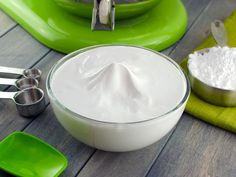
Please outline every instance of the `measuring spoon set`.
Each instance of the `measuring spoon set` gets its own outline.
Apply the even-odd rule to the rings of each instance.
[[[24,77],[20,79],[14,79],[0,78],[0,85],[9,85],[14,86],[19,90],[15,92],[6,92],[0,91],[0,98],[13,100],[15,104],[19,114],[24,117],[34,117],[43,112],[46,106],[45,99],[45,95],[42,89],[38,88],[38,86],[41,76],[42,72],[39,69],[35,68],[29,69],[25,69],[6,67],[0,66],[0,73],[4,73],[21,75]]]

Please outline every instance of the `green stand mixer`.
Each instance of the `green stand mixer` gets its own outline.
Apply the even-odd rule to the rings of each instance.
[[[0,8],[4,11],[33,36],[48,47],[64,53],[68,53],[87,46],[102,44],[126,44],[142,46],[156,50],[162,50],[173,44],[180,39],[186,30],[187,22],[187,14],[181,0],[104,0],[84,1],[82,0],[0,0]],[[99,9],[102,2],[103,1],[104,7],[109,7],[108,11]]]

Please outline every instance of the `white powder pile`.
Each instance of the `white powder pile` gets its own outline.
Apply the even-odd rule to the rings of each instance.
[[[192,54],[190,54],[188,64],[189,69],[193,75],[194,76],[203,82],[214,87],[230,90],[236,90],[236,48],[222,47],[212,47],[214,48],[210,48],[209,52],[204,54],[204,55],[201,54],[196,52]]]

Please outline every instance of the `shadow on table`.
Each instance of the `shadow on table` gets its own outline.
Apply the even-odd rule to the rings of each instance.
[[[14,177],[14,176],[7,173],[1,170],[0,171],[0,176],[3,177]]]

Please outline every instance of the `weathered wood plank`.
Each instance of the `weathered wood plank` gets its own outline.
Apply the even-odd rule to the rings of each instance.
[[[64,130],[56,119],[54,115],[50,106],[49,106],[46,111],[30,124],[25,130],[25,131],[38,137],[44,140],[49,143],[55,147],[65,155],[69,161],[69,165],[65,172],[60,176],[62,177],[71,177],[75,176],[78,172],[84,165],[90,157],[94,152],[95,151],[93,148],[89,147],[73,138]]]
[[[179,62],[198,46],[205,39],[209,36],[210,32],[210,24],[213,20],[218,19],[223,20],[231,14],[233,10],[236,10],[236,1],[234,0],[223,0],[225,1],[219,0],[213,0],[201,14],[197,20],[193,25],[191,28],[191,30],[187,32],[177,47],[172,51],[170,56],[174,58],[177,62]],[[188,10],[192,11],[196,10],[194,6],[190,9]],[[194,2],[198,4],[198,1]]]
[[[54,146],[66,155],[69,160],[69,167],[62,176],[68,177],[71,176],[75,176],[80,168],[82,167],[93,153],[95,150],[87,146],[72,138],[60,125],[53,114],[52,110],[49,106],[45,112],[35,119],[32,122],[26,129],[27,132],[35,135],[45,140],[49,143]],[[42,70],[42,78],[39,86],[45,90],[45,83],[48,72],[50,69],[63,55],[59,53],[54,52],[50,52],[47,56],[40,61],[40,62],[35,66]],[[12,120],[7,126],[5,120],[2,125],[8,130],[1,130],[0,126],[1,133],[0,137],[2,136],[6,136],[6,131],[9,133],[16,130],[20,130],[24,129],[24,127],[28,125],[31,120],[22,118],[16,114],[16,110],[9,114],[14,115],[17,120]],[[10,175],[0,172],[0,175],[6,177]],[[6,109],[13,109],[12,106],[7,105]]]
[[[45,140],[56,147],[64,153],[68,157],[70,161],[70,165],[68,169],[64,174],[64,176],[72,176],[76,174],[79,169],[83,166],[86,161],[92,154],[94,150],[76,141],[65,132],[60,126],[55,119],[50,108],[48,108],[46,112],[33,121],[26,129],[26,131],[36,135]],[[51,68],[57,58],[63,56],[59,54],[51,53],[36,66],[42,69],[44,74],[42,77],[42,81],[45,81],[47,71]],[[24,121],[20,124],[14,121],[14,123],[9,123],[9,126],[6,126],[9,131],[7,132],[9,133],[17,128],[20,128],[29,124]],[[161,141],[163,142],[155,145],[151,149],[153,153],[151,153],[152,158],[149,159],[155,159],[155,157],[152,157],[158,154],[157,148],[159,148],[159,152],[166,141]],[[145,152],[148,154],[151,152],[145,149],[144,148],[142,155],[138,156],[141,158]],[[60,141],[58,142],[56,135],[60,135]],[[132,159],[130,156],[125,157],[127,160]],[[45,84],[41,84],[41,87],[45,88]],[[127,156],[124,154],[121,156],[119,156],[122,160],[122,156]],[[132,156],[133,158],[137,155],[133,154]],[[142,161],[139,165],[143,165]],[[13,115],[17,113],[14,111]],[[138,150],[136,154],[140,153]],[[77,155],[78,154],[82,154],[81,156]],[[150,150],[150,147],[146,148]],[[140,173],[144,173],[141,170]],[[43,133],[41,130],[44,129]],[[53,134],[56,136],[51,136]],[[150,163],[146,163],[147,165]],[[40,82],[43,83],[45,82]],[[148,159],[150,158],[145,158]]]
[[[0,38],[0,61],[1,65],[5,66],[20,67],[25,67],[27,68],[33,65],[49,51],[50,50],[46,48],[33,39],[24,31],[19,27],[16,27],[7,34]],[[1,130],[6,129],[6,131],[9,127],[7,126],[12,123],[12,127],[14,127],[17,123],[17,113],[15,112],[15,108],[13,104],[13,102],[5,100],[0,100],[0,108],[1,106],[0,112],[1,116],[0,123],[0,127],[1,131],[0,137],[7,135]],[[20,124],[24,122],[26,122],[20,119]]]
[[[197,120],[189,115],[185,114],[180,122],[171,138],[150,171],[147,177],[157,177],[170,176],[181,177],[185,176],[198,177],[219,177],[235,177],[236,171],[236,167],[235,163],[236,159],[236,137],[235,135]]]
[[[35,40],[19,26],[18,26],[12,30],[2,37],[0,39],[0,62],[2,66],[18,67],[27,68],[31,67],[33,65],[41,58],[51,50],[45,47]]]
[[[139,151],[126,153],[112,153],[100,151],[97,151],[95,154],[87,164],[78,175],[78,177],[105,177],[111,176],[116,177],[120,176],[125,177],[133,177],[145,176],[153,162],[160,152],[167,141],[169,137],[165,137],[159,142],[147,148],[143,149]],[[191,27],[191,25],[194,21],[194,16],[196,19],[210,1],[208,0],[204,0],[202,1],[185,1],[187,10],[189,11],[189,23],[188,27]],[[167,55],[173,48],[164,51]],[[194,11],[190,10],[194,8]]]
[[[0,132],[1,130],[0,139],[1,139],[13,131],[18,130],[23,130],[26,126],[30,124],[30,126],[26,128],[27,132],[37,135],[48,142],[53,145],[65,154],[69,160],[69,167],[66,171],[62,176],[68,177],[69,176],[75,176],[80,168],[82,168],[87,161],[95,150],[75,140],[60,126],[52,112],[52,110],[50,107],[41,115],[37,118],[33,120],[25,119],[21,117],[17,114],[16,110],[11,102],[4,100],[0,101],[0,102],[0,108],[2,104],[2,110],[0,110],[0,114],[5,116],[1,116],[0,125]],[[52,51],[46,55],[43,59],[36,64],[36,67],[42,70],[42,78],[40,83],[40,87],[44,90],[46,90],[45,85],[46,78],[48,73],[51,68],[64,54],[57,53]],[[11,67],[12,64],[17,65],[15,62],[8,63]],[[3,172],[0,172],[0,175],[8,176],[8,174],[3,174]],[[29,56],[34,57],[31,53]],[[0,40],[0,47],[1,45],[1,38]]]
[[[236,136],[233,134],[207,124],[199,120],[193,119],[193,117],[185,113],[174,133],[167,144],[147,176],[150,177],[174,176],[176,177],[189,176],[193,177],[198,176],[206,176],[235,177],[236,171],[236,167],[235,163],[236,159]],[[187,33],[180,44],[176,48],[170,56],[176,56],[182,58],[192,51],[194,47],[195,47],[209,35],[209,25],[212,20],[217,19],[223,20],[225,18],[236,8],[236,1],[229,0],[225,0],[223,4],[221,0],[214,0],[201,15],[192,28],[192,30]]]
[[[0,112],[1,116],[0,123],[0,140],[12,132],[16,130],[20,130],[24,129],[27,125],[34,121],[26,130],[35,134],[39,133],[42,138],[47,140],[50,144],[54,145],[66,155],[70,161],[70,165],[68,169],[63,176],[75,176],[78,171],[84,164],[87,160],[93,153],[94,149],[91,148],[75,140],[65,132],[65,131],[59,124],[53,114],[50,108],[47,109],[46,112],[36,119],[32,121],[32,120],[23,118],[18,115],[13,103],[7,100],[0,100]],[[16,27],[16,28],[9,32],[4,36],[0,40],[0,61],[1,65],[7,66],[28,68],[32,66],[36,63],[38,64],[35,66],[39,68],[43,71],[42,79],[39,86],[45,90],[45,83],[48,71],[54,65],[56,61],[63,56],[63,54],[52,52],[48,53],[50,50],[31,38],[32,37],[20,28],[20,27]],[[1,171],[0,176],[10,176]],[[37,63],[42,57],[44,57],[39,63]],[[61,136],[59,140],[55,135],[56,136]],[[1,87],[2,90],[7,87]],[[45,58],[44,56],[47,54],[48,54]],[[55,136],[50,136],[54,134]],[[43,120],[40,118],[43,117]]]
[[[182,1],[186,8],[186,10],[188,14],[188,23],[187,30],[188,32],[193,24],[193,23],[198,17],[201,13],[209,4],[209,2],[212,0],[182,0]],[[182,39],[176,43],[172,46],[162,52],[163,53],[167,55],[169,55],[179,44],[182,40]],[[185,35],[182,37],[183,38]]]
[[[88,163],[78,175],[78,177],[111,177],[109,176],[116,177],[138,177],[145,176],[148,171],[151,165],[164,146],[171,133],[165,137],[157,143],[153,145],[143,149],[137,151],[124,153],[116,153],[100,151],[96,151],[95,155],[94,155]]]
[[[1,10],[0,11],[0,36],[1,36],[7,32],[11,29],[15,27],[17,24],[13,21]]]
[[[27,68],[33,65],[49,51],[49,50],[34,40],[24,31],[20,27],[16,27],[12,29],[14,27],[15,23],[12,21],[5,15],[0,11],[0,35],[7,32],[9,32],[0,38],[0,61],[1,65],[5,66],[20,67]],[[12,102],[4,100],[0,100],[0,112],[1,116],[0,123],[0,139],[1,139],[11,132],[15,130],[19,130],[17,126],[22,126],[23,127],[30,121],[19,117],[16,111],[15,107]],[[11,176],[4,173],[0,170],[0,176]],[[0,87],[1,91],[7,87]],[[13,127],[15,129],[10,129]],[[8,30],[13,29],[10,31]]]
[[[68,158],[69,162],[69,166],[62,176],[68,177],[75,176],[77,173],[84,165],[93,153],[95,150],[76,140],[69,135],[62,127],[58,122],[55,117],[51,108],[52,107],[48,107],[46,111],[31,123],[25,130],[27,132],[35,135],[41,138],[49,143],[55,147],[59,150]],[[41,69],[43,74],[41,80],[40,87],[46,90],[45,85],[46,78],[48,73],[51,68],[63,55],[52,51],[35,66],[40,69]]]
[[[28,68],[35,64],[35,63],[51,50],[43,46],[38,42],[32,39],[32,37],[19,27],[16,27],[8,33],[1,38],[0,39],[0,61],[1,65],[6,66]],[[1,116],[0,123],[0,139],[1,139],[13,131],[22,129],[26,124],[30,122],[28,119],[24,119],[19,116],[16,111],[15,105],[12,101],[0,99],[0,112]],[[6,87],[1,87],[2,89]]]
[[[27,132],[34,134],[45,140],[56,147],[60,150],[69,158],[70,162],[68,170],[61,176],[74,176],[85,164],[87,159],[92,155],[94,150],[86,146],[75,140],[63,130],[63,128],[59,125],[54,116],[51,109],[47,108],[46,112],[33,121],[26,129]],[[91,161],[89,163],[79,176],[99,176],[101,173],[101,176],[124,176],[131,175],[129,171],[134,172],[135,169],[138,172],[132,174],[135,175],[141,176],[145,175],[149,168],[149,162],[154,160],[156,155],[159,153],[157,148],[161,147],[156,144],[143,150],[130,153],[109,153],[98,151],[100,153],[96,153],[96,157],[92,157]],[[37,65],[42,69],[44,74],[42,80],[46,81],[45,80],[46,73],[53,63],[62,55],[52,52]],[[140,163],[131,170],[128,168],[134,166],[136,162]],[[15,124],[15,127],[19,126],[19,122]],[[90,171],[88,167],[91,167],[94,171]],[[12,119],[12,123],[14,126],[14,119]],[[41,87],[46,87],[42,83]],[[141,167],[141,170],[137,169],[137,167]],[[28,125],[23,123],[20,125]],[[145,172],[142,168],[146,168]],[[96,167],[92,168],[93,164]],[[146,154],[148,157],[144,158]],[[12,114],[12,115],[16,115],[16,113]],[[159,145],[164,145],[165,141],[164,143]],[[108,167],[104,166],[108,164]],[[89,174],[85,174],[87,171]],[[12,128],[11,126],[8,128]]]

